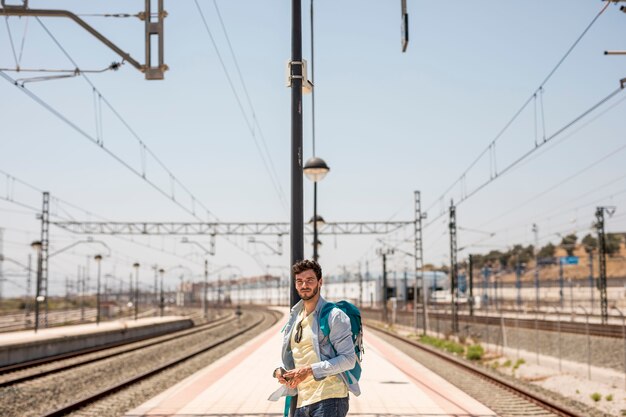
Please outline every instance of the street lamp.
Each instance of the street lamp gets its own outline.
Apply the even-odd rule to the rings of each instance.
[[[102,255],[98,254],[94,256],[94,258],[97,263],[98,267],[97,278],[97,282],[96,305],[97,311],[96,318],[96,324],[99,325],[100,320],[101,316],[100,293],[101,265]]]
[[[330,169],[323,159],[316,157],[311,157],[305,164],[303,170],[308,179],[314,182],[314,200],[313,204],[314,212],[310,223],[313,223],[313,260],[317,262],[319,257],[318,254],[318,227],[323,226],[324,222],[323,218],[317,214],[317,183],[323,179],[330,170]]]
[[[205,258],[204,263],[204,276],[202,296],[202,304],[203,318],[206,319],[208,318],[207,287],[208,289],[208,260],[209,259]],[[185,243],[193,244],[201,248],[205,252],[205,256],[214,254],[214,252],[208,250],[202,245],[196,241],[192,241],[185,237],[180,242]]]
[[[37,332],[39,327],[39,304],[43,301],[43,297],[40,294],[41,288],[42,266],[42,245],[41,241],[35,241],[31,243],[31,247],[37,252],[37,278],[36,283],[35,306],[35,326],[34,331]]]
[[[135,294],[134,298],[135,302],[134,309],[134,319],[137,320],[138,318],[138,306],[139,302],[138,295],[139,297],[138,288],[138,272],[140,265],[137,261],[133,265],[134,270],[135,268]]]
[[[159,303],[160,309],[160,316],[163,317],[164,313],[164,295],[163,280],[165,271],[163,268],[159,269],[160,279],[160,305]]]

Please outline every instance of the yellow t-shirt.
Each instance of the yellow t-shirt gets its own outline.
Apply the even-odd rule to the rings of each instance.
[[[348,396],[348,391],[346,386],[338,376],[334,375],[326,378],[320,381],[316,381],[313,376],[309,376],[297,386],[298,394],[297,408],[315,403],[330,398],[343,398]],[[305,317],[306,313],[304,309],[297,320],[291,335],[291,347],[296,368],[312,364],[320,361],[312,345],[312,333],[311,326],[313,319],[312,313]],[[300,343],[296,343],[295,338],[297,331],[297,323],[302,323],[302,336]]]

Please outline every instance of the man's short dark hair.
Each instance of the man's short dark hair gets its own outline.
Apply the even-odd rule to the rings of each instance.
[[[292,271],[295,276],[305,271],[309,270],[313,270],[317,279],[318,280],[322,278],[322,270],[320,265],[316,261],[310,260],[302,260],[295,263],[292,267]]]

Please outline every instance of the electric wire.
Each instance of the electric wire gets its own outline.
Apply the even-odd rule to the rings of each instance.
[[[480,227],[483,227],[487,224],[498,220],[524,207],[563,185],[583,174],[601,163],[625,150],[626,150],[626,144],[616,148],[605,155],[572,174],[550,187],[528,199],[521,203],[516,204],[514,208],[508,210],[504,213],[483,223]]]
[[[5,21],[8,35],[9,39],[9,43],[10,43],[13,55],[16,65],[16,67],[19,67],[18,59],[17,56],[12,35],[9,25],[9,21],[8,16],[5,16]]]
[[[231,90],[236,100],[238,106],[253,139],[253,141],[261,158],[264,167],[269,176],[276,193],[285,210],[287,209],[286,202],[279,180],[273,176],[270,166],[255,133],[255,127],[249,118],[241,100],[226,65],[211,31],[203,11],[197,0],[194,1],[205,29],[209,37],[228,82]]]
[[[137,133],[115,108],[100,92],[86,75],[82,74],[85,80],[98,94],[100,98],[107,106],[117,118],[127,129],[140,145],[140,149],[152,156],[157,163],[161,166],[175,184],[177,184],[191,197],[193,201],[197,201],[210,217],[211,216],[217,219],[217,216],[214,214],[195,197],[188,189],[167,167],[145,143]],[[158,189],[165,196],[194,217],[198,218],[195,213],[195,210],[191,210],[184,206],[176,200],[174,194],[170,195],[155,184],[146,177],[145,172],[141,173],[133,168],[128,164],[124,162],[124,165],[154,187]],[[67,58],[74,66],[78,67],[77,63],[69,54],[54,35],[43,23],[39,18],[35,18],[44,30]],[[100,143],[94,142],[100,147],[112,156],[115,155]],[[120,157],[115,156],[118,162],[123,162]],[[89,136],[90,139],[93,143],[93,137]]]
[[[548,137],[538,146],[531,149],[510,163],[495,176],[487,180],[475,188],[470,192],[462,196],[456,203],[456,207],[470,198],[496,180],[501,177],[538,150],[570,128],[598,108],[624,90],[622,88],[618,88],[586,110]],[[426,223],[424,227],[428,227],[441,217],[447,213],[443,212]]]
[[[448,192],[454,188],[478,162],[487,152],[495,150],[495,144],[502,136],[526,108],[535,98],[538,92],[541,98],[544,86],[552,77],[598,19],[608,7],[610,1],[604,6],[592,20],[574,42],[545,78],[530,96],[513,116],[498,133],[495,137],[489,144],[459,177],[448,189],[427,208],[426,213],[440,200],[444,199]],[[544,135],[544,143],[548,140]],[[544,121],[544,133],[545,131],[545,119]],[[496,170],[496,177],[499,176]],[[543,108],[543,100],[542,103],[542,110]]]
[[[254,124],[258,130],[263,147],[269,160],[269,165],[277,184],[279,193],[283,202],[286,203],[286,198],[280,182],[279,177],[275,169],[275,165],[273,161],[265,139],[265,136],[259,122],[243,76],[233,47],[216,0],[212,0],[228,46],[241,84],[251,113]],[[286,204],[282,204],[285,208]]]

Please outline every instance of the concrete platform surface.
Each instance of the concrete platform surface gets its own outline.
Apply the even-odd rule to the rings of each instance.
[[[215,417],[219,416],[242,417],[283,416],[284,401],[272,402],[266,399],[279,385],[271,375],[273,369],[278,366],[280,353],[280,332],[285,320],[281,320],[277,325],[210,365],[136,408],[126,413],[125,417]],[[365,352],[362,378],[360,382],[362,394],[358,397],[351,395],[349,416],[438,417],[452,416],[495,417],[496,413],[461,391],[365,329]]]
[[[58,339],[80,335],[101,333],[106,332],[147,326],[184,320],[189,320],[181,316],[166,316],[162,317],[141,318],[137,320],[128,319],[124,319],[102,322],[98,326],[94,323],[77,325],[61,326],[49,328],[40,328],[35,334],[34,330],[28,330],[12,332],[0,333],[0,346],[4,346],[37,342],[45,340]]]

